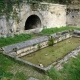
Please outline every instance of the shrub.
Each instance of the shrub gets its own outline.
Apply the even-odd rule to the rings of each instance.
[[[48,42],[49,47],[50,46],[54,46],[52,45],[54,44],[53,37],[51,36]]]

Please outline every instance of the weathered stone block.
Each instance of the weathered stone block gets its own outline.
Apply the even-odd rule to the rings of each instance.
[[[28,79],[26,80],[40,80],[32,77],[31,77]]]

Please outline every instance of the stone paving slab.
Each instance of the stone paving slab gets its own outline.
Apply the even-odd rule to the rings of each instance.
[[[28,79],[26,80],[40,80],[32,77],[31,77]]]
[[[43,37],[36,38],[31,40],[25,41],[18,43],[7,46],[1,48],[7,53],[8,53],[12,52],[15,47],[17,50],[30,46],[38,43],[43,42],[48,40],[48,36],[41,36]]]
[[[79,34],[80,36],[80,31],[78,30],[74,30],[74,34]]]
[[[50,36],[43,36],[41,37],[40,37],[30,40],[25,41],[18,43],[10,45],[3,47],[1,48],[5,51],[3,52],[9,53],[14,51],[12,50],[16,48],[17,50],[22,49],[26,47],[28,47],[32,45],[37,44],[42,42],[47,41],[49,40]],[[52,37],[56,38],[61,37],[59,36],[63,33],[68,33],[68,31],[63,31],[65,32],[58,32],[58,34],[51,34]]]

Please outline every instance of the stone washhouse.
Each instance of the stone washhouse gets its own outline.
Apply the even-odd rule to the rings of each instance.
[[[25,2],[21,3],[20,8],[18,8],[15,4],[13,7],[13,11],[15,11],[16,9],[17,15],[16,17],[20,20],[19,21],[18,23],[15,19],[13,20],[11,16],[7,22],[6,17],[5,15],[1,16],[0,17],[0,37],[1,37],[4,36],[2,37],[13,36],[14,34],[29,33],[36,33],[40,32],[43,28],[47,28],[60,27],[64,26],[79,27],[80,25],[80,6],[79,4],[75,5],[67,5],[69,6],[58,4],[47,3],[41,2],[42,3],[38,2],[34,2],[30,3],[26,2]]]
[[[5,15],[1,16],[0,17],[0,36],[5,36],[3,37],[10,36],[11,36],[15,34],[26,33],[35,33],[33,32],[37,33],[43,29],[43,28],[47,28],[56,27],[66,26],[66,7],[67,6],[58,4],[44,3],[34,3],[30,4],[25,2],[23,4],[22,2],[20,9],[19,9],[15,6],[12,8],[15,9],[17,11],[19,19],[21,20],[17,23],[17,21],[12,19],[11,17],[8,21],[7,21],[5,17]]]

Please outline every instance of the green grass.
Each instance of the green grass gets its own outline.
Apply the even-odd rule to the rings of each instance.
[[[16,35],[13,37],[9,37],[5,38],[1,37],[0,40],[0,47],[6,46],[11,44],[18,43],[23,41],[28,40],[32,38],[32,35],[30,34],[19,34],[21,35]]]
[[[39,78],[37,79],[44,80],[45,74],[41,73],[34,69],[28,66],[17,62],[12,59],[7,57],[3,55],[2,54],[0,51],[0,80],[26,80],[30,77]]]
[[[58,28],[57,27],[53,28],[48,28],[44,29],[39,33],[44,34],[51,34],[59,32],[66,30],[71,30],[69,29],[76,30],[80,30],[80,28],[70,27],[62,27]]]
[[[12,44],[18,43],[24,41],[34,38],[41,35],[38,35],[40,34],[44,35],[45,34],[51,34],[55,33],[66,30],[75,29],[80,30],[80,28],[68,27],[61,27],[59,28],[50,28],[44,29],[38,34],[34,34],[36,35],[32,34],[24,34],[16,35],[13,37],[9,37],[5,38],[1,37],[0,40],[0,47],[6,46]]]
[[[63,67],[64,65],[64,68],[59,71],[57,71],[53,68],[47,72],[47,75],[53,79],[51,80],[80,80],[80,52],[78,56],[76,57],[78,58],[73,59],[75,58],[71,58],[68,62],[69,63],[64,63]]]
[[[30,77],[34,77],[39,79],[40,80],[80,80],[80,52],[79,55],[78,54],[77,58],[73,59],[75,58],[71,58],[68,62],[69,63],[65,63],[63,64],[64,68],[59,71],[57,71],[53,68],[46,73],[46,75],[43,74],[33,69],[28,66],[26,66],[22,64],[16,62],[11,59],[6,57],[7,56],[2,55],[2,53],[0,53],[0,80],[26,80]]]
[[[53,68],[49,70],[49,72],[48,70],[46,74],[51,78],[53,79],[51,80],[63,80],[62,76],[63,77],[55,68]]]
[[[46,48],[42,49],[31,54],[27,55],[21,58],[28,61],[37,65],[41,64],[45,65],[43,66],[46,67],[53,63],[55,61],[61,58],[74,49],[80,45],[80,41],[79,38],[73,38],[75,37],[68,39],[54,45],[55,46],[50,46]],[[47,61],[46,62],[46,60],[47,60]]]
[[[26,66],[20,63],[18,63],[7,57],[1,54],[3,53],[0,53],[0,54],[0,80],[25,80],[30,77],[34,77],[39,79],[40,80],[80,80],[80,75],[79,77],[80,69],[80,56],[79,54],[78,58],[74,59],[70,59],[68,63],[63,65],[65,66],[64,67],[61,71],[57,72],[56,71],[54,68],[52,71],[52,69],[46,74],[50,77],[48,77],[41,73],[26,65]],[[0,38],[0,47],[16,43],[31,39],[32,39],[33,35],[29,34],[22,34],[20,35],[15,35],[14,37],[2,38],[4,37]],[[54,28],[46,29],[42,30],[41,34],[51,34],[59,32],[65,30],[74,29],[72,28],[66,27],[62,27],[60,28]],[[73,28],[76,29],[80,30],[80,28]],[[43,52],[46,53],[46,52],[47,51]],[[45,61],[46,62],[49,60]]]
[[[9,80],[15,77],[16,80],[22,80],[21,78],[23,78],[23,80],[27,80],[25,79],[26,77],[25,76],[24,73],[20,72],[15,73],[16,74],[16,76],[14,76],[14,74],[10,72],[11,66],[13,66],[16,63],[10,59],[9,59],[8,58],[4,56],[0,53],[0,80],[2,79],[5,80],[5,79],[8,80],[9,79]],[[21,78],[20,77],[18,77],[19,74],[21,76]]]

